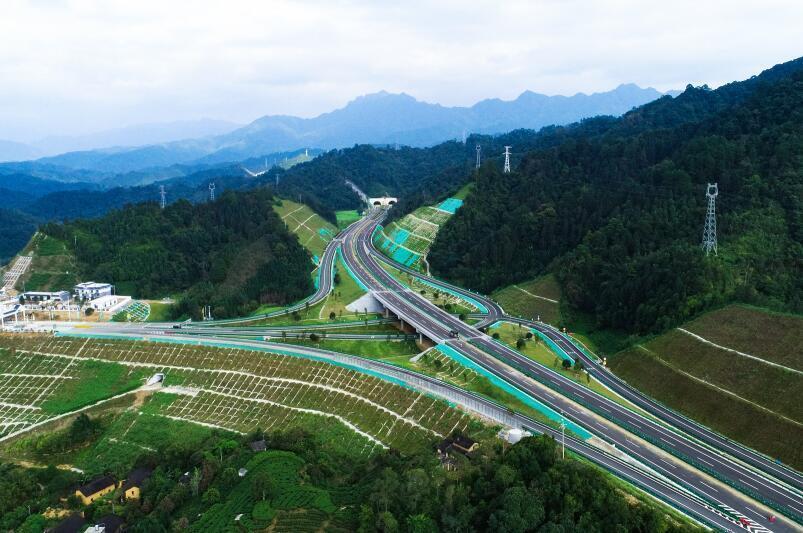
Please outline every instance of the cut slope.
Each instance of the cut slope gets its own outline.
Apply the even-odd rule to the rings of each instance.
[[[491,294],[491,298],[501,305],[507,314],[532,319],[537,319],[550,324],[556,325],[561,321],[560,308],[561,291],[559,285],[551,274],[536,279],[508,286],[498,290]]]
[[[300,242],[312,255],[316,264],[318,258],[322,257],[324,249],[328,243],[337,234],[337,228],[325,220],[306,205],[282,198],[273,206],[274,210],[285,223],[288,229],[298,236]]]
[[[402,264],[420,271],[428,271],[426,257],[433,242],[440,229],[462,205],[463,201],[460,197],[465,197],[470,189],[470,184],[459,191],[454,197],[450,197],[434,205],[421,207],[399,219],[389,223],[387,227],[381,227],[374,237],[375,244],[385,255]]]
[[[32,256],[31,265],[17,283],[17,289],[22,291],[23,283],[26,290],[33,291],[49,291],[66,290],[71,291],[78,280],[76,273],[77,265],[72,251],[68,248],[63,240],[41,233],[35,233],[25,250],[26,253]]]
[[[803,319],[734,306],[709,313],[698,319],[640,345],[628,349],[610,358],[611,368],[629,382],[655,398],[730,437],[771,455],[779,457],[798,468],[803,464],[803,452],[799,444],[803,439],[803,406],[799,400],[803,395],[803,372],[796,370],[801,364],[800,339]],[[732,344],[728,336],[735,327],[743,330]],[[786,369],[769,358],[787,363]]]

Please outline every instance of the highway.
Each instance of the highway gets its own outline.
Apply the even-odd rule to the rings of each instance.
[[[511,412],[506,408],[488,399],[432,377],[379,361],[314,348],[253,340],[222,340],[215,333],[215,329],[211,328],[208,336],[197,332],[178,331],[171,335],[177,340],[189,340],[200,341],[210,345],[221,343],[227,346],[235,344],[246,349],[252,348],[263,349],[347,364],[359,370],[366,370],[406,382],[413,388],[421,389],[462,406],[466,409],[478,412],[478,406],[483,406],[504,414],[506,422],[537,433],[550,434],[559,444],[565,442],[566,448],[591,461],[620,478],[633,484],[649,494],[679,510],[707,526],[724,531],[742,531],[742,527],[736,519],[703,498],[632,463],[569,434],[562,436],[561,431],[526,416]],[[120,324],[115,327],[101,328],[104,334],[130,338],[146,337],[159,341],[160,333],[142,324]],[[83,329],[70,332],[84,335],[88,332]],[[59,324],[60,328],[69,334],[69,327]],[[761,528],[752,528],[754,532],[767,531]]]
[[[307,305],[311,306],[325,299],[330,293],[334,285],[333,272],[336,255],[342,241],[358,227],[353,223],[328,244],[318,266],[318,286],[313,294],[297,303],[288,307],[273,312],[239,318],[216,320],[205,322],[209,324],[230,325],[247,323],[269,318],[290,314],[294,311],[303,310]]]
[[[345,230],[328,246],[320,263],[319,286],[314,294],[290,308],[256,317],[181,325],[180,331],[170,325],[119,325],[119,335],[139,331],[146,335],[190,335],[197,340],[234,336],[265,336],[293,328],[311,329],[305,326],[276,326],[253,328],[232,328],[228,327],[286,313],[318,302],[328,295],[333,285],[332,273],[339,248],[347,267],[390,310],[435,342],[443,342],[495,375],[588,429],[652,470],[626,463],[583,441],[567,438],[567,446],[666,502],[714,527],[733,530],[741,527],[736,519],[747,516],[750,531],[767,531],[766,512],[745,497],[719,484],[703,472],[725,481],[756,500],[761,501],[800,521],[803,516],[803,499],[793,478],[799,474],[779,465],[775,469],[793,476],[787,486],[711,448],[728,447],[714,440],[706,445],[684,434],[695,430],[712,433],[736,451],[724,451],[734,455],[741,449],[767,461],[763,456],[730,441],[654,402],[611,374],[594,359],[584,353],[559,332],[543,324],[506,316],[499,305],[483,296],[423,275],[393,262],[374,249],[370,236],[383,215],[375,212]],[[628,389],[622,396],[665,422],[660,423],[624,407],[532,361],[506,346],[495,341],[477,329],[502,319],[518,322],[543,332],[571,356],[581,359],[594,376],[615,391]],[[436,285],[479,301],[489,312],[476,327],[469,326],[405,287],[383,269],[380,260]],[[800,531],[800,526],[779,517],[779,521],[771,526],[773,531]],[[554,435],[555,430],[521,417],[521,426]],[[668,455],[665,451],[693,465],[689,466]],[[292,350],[308,350],[295,345]]]
[[[618,394],[651,414],[707,444],[732,456],[754,467],[799,490],[803,490],[803,474],[792,469],[758,452],[732,440],[670,409],[635,389],[620,378],[612,373],[596,358],[588,354],[581,349],[564,334],[549,325],[537,321],[506,315],[499,304],[487,297],[426,275],[392,260],[373,247],[371,252],[378,260],[436,286],[444,288],[478,301],[490,311],[474,327],[481,328],[492,324],[500,320],[521,324],[539,331],[551,340],[573,359],[582,361],[585,368],[593,377]]]
[[[498,303],[485,296],[428,276],[396,262],[386,256],[373,247],[371,251],[373,256],[389,265],[412,275],[429,283],[458,293],[482,303],[489,311],[475,327],[480,328],[501,320],[521,324],[541,332],[573,359],[582,361],[585,368],[593,377],[618,394],[639,407],[676,428],[680,429],[712,447],[722,451],[768,474],[798,490],[803,490],[803,474],[792,469],[758,452],[732,440],[670,409],[637,390],[612,373],[596,358],[585,352],[560,331],[542,322],[506,315]],[[599,413],[607,417],[606,412]]]
[[[747,499],[724,488],[717,489],[711,486],[712,480],[701,472],[703,468],[751,497],[782,511],[792,517],[803,516],[798,510],[801,500],[799,492],[762,475],[751,468],[718,453],[679,432],[673,431],[652,419],[630,410],[532,361],[459,320],[403,286],[388,274],[372,256],[371,234],[382,215],[375,214],[358,223],[360,230],[351,232],[344,240],[343,257],[350,268],[385,306],[435,342],[445,342],[462,354],[508,382],[529,393],[555,409],[564,411],[570,419],[595,432],[667,477],[693,489],[697,493],[726,508],[733,508],[757,521],[762,518],[749,504]],[[694,464],[697,468],[677,468],[677,463],[669,460],[655,447],[632,439],[631,435],[604,425],[600,432],[598,417],[588,411],[605,412],[620,426],[651,442],[660,442],[677,457]],[[536,379],[557,393],[549,394],[534,385],[524,375]],[[772,527],[777,530],[796,530],[796,525],[779,522]],[[455,340],[452,332],[458,333],[460,338]],[[587,408],[577,410],[577,403]]]
[[[758,452],[728,438],[670,409],[637,390],[603,366],[599,360],[585,352],[560,331],[542,322],[506,315],[498,303],[485,296],[428,276],[390,259],[375,248],[371,248],[371,254],[382,262],[432,284],[476,300],[483,304],[489,311],[474,327],[481,328],[502,320],[523,325],[539,331],[552,341],[573,359],[582,361],[585,368],[593,377],[618,394],[651,414],[696,438],[708,445],[724,452],[754,467],[799,490],[803,490],[803,474],[792,469]],[[603,417],[608,415],[602,412]]]

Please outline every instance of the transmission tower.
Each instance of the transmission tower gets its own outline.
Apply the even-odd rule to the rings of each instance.
[[[476,146],[476,169],[479,169],[481,164],[481,147],[478,143]]]
[[[209,184],[210,202],[214,202],[215,198],[215,184],[214,182],[210,182]]]
[[[166,207],[166,193],[165,189],[163,185],[161,185],[160,188],[160,208],[163,209]]]
[[[465,129],[463,129],[462,134],[462,142],[465,146],[467,139],[467,133]]]
[[[715,209],[716,198],[718,194],[718,183],[711,184],[709,183],[706,190],[707,204],[707,210],[703,234],[702,247],[707,256],[711,251],[717,256],[716,212]]]
[[[505,146],[505,151],[504,153],[505,157],[504,168],[503,172],[505,173],[509,173],[511,172],[510,161],[510,148],[512,148],[512,146]]]

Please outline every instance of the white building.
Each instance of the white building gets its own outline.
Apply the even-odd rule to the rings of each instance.
[[[108,283],[99,283],[91,281],[89,282],[84,282],[76,285],[74,289],[76,298],[80,300],[94,300],[101,297],[113,295],[113,286]]]
[[[131,296],[110,295],[106,295],[93,299],[86,303],[87,306],[98,311],[102,311],[115,312],[120,310],[124,306],[130,303],[131,299]]]

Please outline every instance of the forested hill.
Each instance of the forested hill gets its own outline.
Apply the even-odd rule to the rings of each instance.
[[[178,307],[179,313],[199,318],[204,305],[212,305],[214,316],[219,318],[247,314],[262,304],[286,304],[308,295],[313,289],[309,274],[311,264],[309,255],[271,208],[275,199],[269,190],[261,188],[246,192],[227,192],[214,202],[195,205],[183,199],[161,210],[156,203],[145,203],[110,212],[100,219],[80,220],[64,224],[49,223],[42,228],[44,232],[63,240],[73,248],[82,278],[115,283],[120,293],[147,298],[159,298],[184,292]]]
[[[642,333],[664,329],[707,308],[735,299],[798,312],[803,308],[803,74],[803,60],[795,60],[744,82],[730,84],[716,90],[689,88],[675,99],[663,98],[616,119],[603,128],[585,132],[582,125],[558,145],[528,152],[512,174],[502,175],[497,164],[485,167],[477,174],[475,187],[458,213],[442,228],[428,258],[435,273],[484,292],[553,270],[570,306],[593,315],[600,326]],[[719,183],[718,211],[719,255],[706,257],[700,247],[708,181]]]
[[[390,147],[359,145],[346,149],[330,151],[309,162],[286,171],[274,169],[264,181],[273,184],[278,174],[280,195],[305,202],[327,218],[334,220],[334,210],[357,208],[363,206],[358,197],[346,183],[348,179],[371,197],[386,194],[400,198],[399,208],[393,212],[412,210],[421,205],[430,204],[455,191],[468,181],[475,165],[477,144],[481,145],[483,162],[490,159],[500,162],[505,145],[515,145],[517,152],[555,145],[572,136],[578,125],[564,127],[548,127],[536,132],[532,130],[517,130],[498,136],[470,135],[466,143],[451,141],[430,148]],[[588,130],[602,130],[613,121],[613,117],[600,117],[583,121],[583,127]]]

